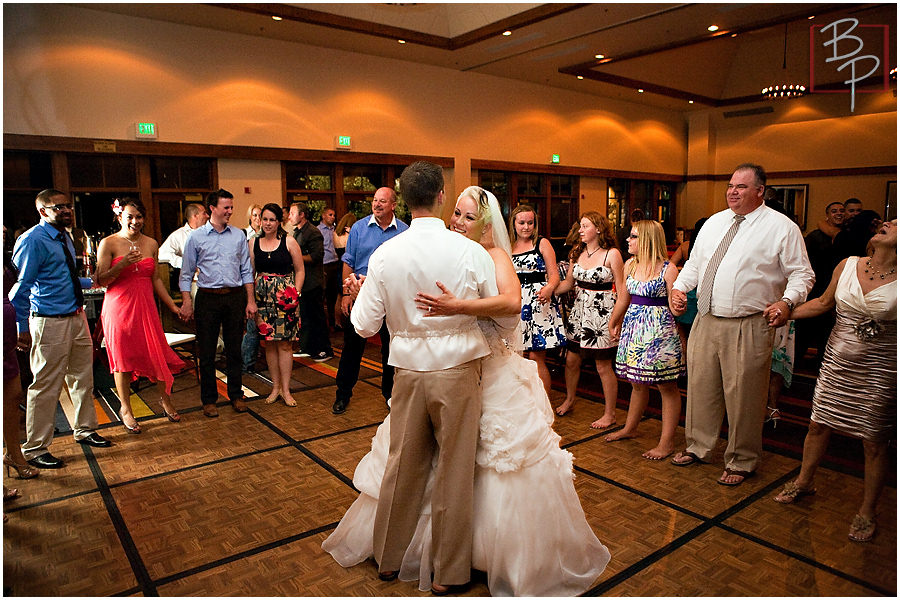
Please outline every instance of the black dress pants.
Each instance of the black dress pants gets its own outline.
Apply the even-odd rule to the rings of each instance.
[[[343,330],[344,334],[344,345],[336,378],[336,399],[340,400],[349,401],[352,396],[352,389],[358,381],[361,363],[366,343],[366,339],[358,335],[349,319],[345,319]],[[382,379],[382,395],[386,400],[390,398],[393,386],[394,368],[388,364],[390,335],[384,322],[379,332],[381,343],[382,365],[383,370]]]
[[[323,287],[318,287],[308,290],[303,290],[300,300],[300,306],[301,326],[299,334],[299,348],[314,357],[321,352],[332,353],[329,333],[323,301]]]
[[[243,286],[225,294],[211,293],[199,288],[196,297],[194,315],[196,327],[200,381],[201,400],[203,404],[215,404],[218,398],[217,381],[215,373],[215,362],[218,333],[221,326],[226,360],[227,392],[231,401],[243,399],[241,376],[242,367],[241,345],[245,327],[245,313],[247,301],[247,294]]]

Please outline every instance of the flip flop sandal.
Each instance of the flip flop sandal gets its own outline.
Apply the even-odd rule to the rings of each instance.
[[[725,474],[717,480],[718,484],[732,487],[737,486],[741,484],[747,479],[755,475],[755,472],[751,472],[736,470],[729,469],[725,468]],[[729,475],[739,476],[743,478],[736,482],[725,482],[723,478]]]
[[[796,481],[792,481],[787,484],[779,494],[772,499],[775,501],[784,504],[791,504],[806,496],[810,496],[815,494],[817,490],[814,488],[806,489],[802,489],[797,485]]]
[[[684,467],[698,463],[702,463],[703,461],[693,453],[688,451],[684,451],[679,453],[669,461],[674,465],[680,467]],[[686,458],[689,460],[679,460],[679,458]]]

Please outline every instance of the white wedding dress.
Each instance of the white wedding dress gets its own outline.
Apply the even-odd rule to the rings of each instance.
[[[534,363],[511,350],[505,339],[522,338],[517,330],[501,332],[492,320],[478,320],[493,353],[483,361],[482,393],[483,399],[474,493],[473,568],[487,572],[489,588],[493,596],[574,596],[589,590],[611,559],[607,548],[598,540],[587,522],[573,483],[572,454],[559,447],[560,437],[552,430],[553,412]],[[358,464],[352,482],[361,493],[322,546],[345,568],[373,557],[373,526],[378,497],[388,455],[390,414],[376,431],[371,450]],[[417,529],[403,560],[398,578],[405,581],[419,581],[419,589],[426,592],[432,586],[430,502],[433,470],[427,485]]]

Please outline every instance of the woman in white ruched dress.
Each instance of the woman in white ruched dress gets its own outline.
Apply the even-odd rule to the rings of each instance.
[[[482,364],[482,411],[474,493],[474,513],[473,568],[486,572],[492,596],[570,596],[587,592],[604,570],[611,556],[587,522],[573,483],[572,454],[559,447],[560,438],[551,428],[554,416],[535,363],[521,357],[521,336],[515,318],[508,329],[491,319],[479,319],[479,324],[493,352]],[[377,429],[370,452],[359,462],[354,475],[354,486],[361,492],[323,546],[344,567],[355,565],[373,556],[373,523],[389,448],[390,414]],[[509,261],[509,243],[496,197],[474,185],[463,192],[458,201],[451,228],[504,252],[491,251],[492,258]],[[433,471],[426,488],[417,529],[403,560],[398,578],[405,581],[419,581],[420,591],[431,589],[431,528],[430,499]],[[466,312],[473,315],[478,310],[447,294],[437,297],[419,294],[418,305],[431,307],[433,313]],[[513,283],[519,285],[512,271]]]

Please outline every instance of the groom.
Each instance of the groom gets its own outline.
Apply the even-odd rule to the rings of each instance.
[[[434,454],[439,450],[432,493],[432,542],[433,592],[445,595],[451,586],[469,582],[472,560],[473,486],[481,404],[481,358],[489,354],[489,347],[473,316],[459,315],[427,318],[414,302],[417,291],[436,290],[438,280],[460,299],[486,297],[498,294],[492,258],[480,245],[455,232],[450,232],[438,215],[444,200],[442,167],[424,161],[409,164],[400,177],[400,189],[413,217],[409,230],[385,242],[371,256],[366,280],[352,309],[351,323],[364,339],[377,333],[384,318],[391,336],[389,362],[396,369],[391,404],[390,451],[380,492],[374,527],[374,554],[383,580],[394,580],[415,530]]]

